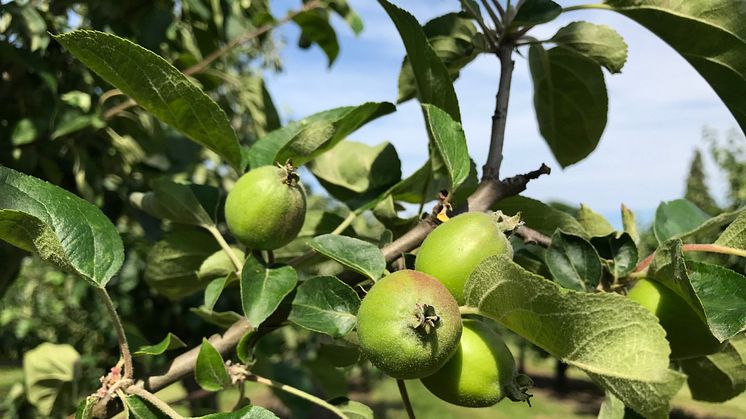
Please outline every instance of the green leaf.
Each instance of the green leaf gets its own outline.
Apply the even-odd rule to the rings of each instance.
[[[135,395],[128,395],[124,400],[124,405],[127,416],[128,419],[166,419],[170,417],[148,402]]]
[[[233,272],[223,277],[219,277],[214,279],[209,283],[205,289],[204,296],[204,307],[209,310],[213,310],[215,305],[217,302],[225,287],[233,275]]]
[[[207,227],[215,225],[214,220],[218,201],[219,190],[210,186],[202,185],[177,183],[167,178],[159,178],[151,182],[152,192],[144,193],[133,193],[130,198],[130,202],[135,206],[158,218],[185,224]],[[205,208],[198,195],[205,201],[210,202],[209,208]]]
[[[746,212],[742,212],[721,234],[715,242],[716,245],[731,247],[746,250]]]
[[[461,122],[457,97],[451,81],[451,76],[443,63],[430,45],[421,26],[411,14],[385,0],[378,0],[388,14],[398,30],[407,53],[408,60],[413,70],[420,102],[434,105],[448,113],[454,121]]]
[[[693,239],[695,240],[703,236],[708,237],[719,233],[724,225],[727,225],[734,221],[744,210],[743,208],[735,211],[722,213],[708,219],[694,229],[675,235],[674,237],[684,240]]]
[[[252,121],[254,130],[258,136],[264,136],[270,131],[280,128],[281,126],[280,118],[271,96],[262,77],[252,75],[241,79],[244,89],[239,94],[249,113]]]
[[[200,387],[208,391],[219,391],[226,387],[230,384],[230,378],[221,355],[210,343],[206,338],[203,338],[199,353],[196,361],[195,374],[195,378]]]
[[[613,29],[605,25],[599,25],[587,22],[573,22],[557,31],[550,41],[571,49],[591,59],[607,69],[612,73],[620,73],[626,61],[627,57],[627,45],[622,37]]]
[[[162,341],[157,344],[144,346],[139,349],[132,354],[135,355],[159,355],[164,353],[169,350],[177,349],[186,347],[186,344],[182,340],[172,333],[168,333],[166,337]]]
[[[362,20],[358,14],[351,8],[346,0],[331,0],[328,6],[347,22],[349,26],[356,35],[358,35],[363,31],[364,25]]]
[[[449,13],[430,20],[423,27],[423,31],[436,55],[444,63],[452,82],[458,78],[460,70],[478,56],[479,52],[474,46],[474,40],[478,32],[473,22],[459,13]],[[397,102],[401,103],[417,96],[417,84],[414,72],[408,58],[405,56],[399,76],[398,83],[399,92]]]
[[[93,419],[93,410],[96,404],[99,400],[98,396],[92,395],[88,396],[79,403],[75,415],[75,419]]]
[[[614,278],[621,278],[632,272],[635,268],[638,261],[638,254],[637,247],[631,237],[628,233],[624,233],[618,236],[615,232],[603,237],[592,237],[591,243],[597,251],[600,257],[610,261],[610,271]]]
[[[546,51],[542,46],[535,44],[529,49],[529,64],[534,87],[534,104],[540,131],[558,162],[564,167],[579,162],[590,154],[596,147],[606,126],[608,102],[606,85],[600,66],[594,61],[568,48],[556,47]]]
[[[620,295],[613,293],[586,293],[563,289],[550,281],[523,269],[505,256],[493,256],[482,262],[471,275],[465,286],[466,305],[478,308],[480,312],[492,318],[564,362],[582,369],[595,381],[611,392],[623,402],[645,416],[659,418],[667,417],[670,400],[683,384],[684,376],[668,368],[670,350],[663,330],[655,316],[639,305]]]
[[[218,312],[211,310],[204,306],[201,306],[196,308],[190,308],[190,312],[191,312],[206,322],[219,327],[223,329],[227,329],[235,323],[244,317],[233,311]]]
[[[387,142],[372,147],[365,144],[346,140],[340,142],[333,148],[309,163],[308,167],[327,191],[336,198],[346,203],[353,210],[375,198],[395,184],[401,179],[401,164],[394,146]]]
[[[319,349],[318,353],[318,357],[325,360],[335,367],[345,367],[350,366],[358,362],[361,356],[361,351],[359,346],[347,346],[331,344],[322,344]]]
[[[673,201],[663,202],[657,207],[653,228],[656,239],[661,243],[695,229],[705,222],[709,217],[700,209],[690,202],[684,199],[678,199]]]
[[[313,239],[309,244],[314,250],[362,274],[375,281],[382,276],[386,264],[383,254],[379,248],[365,241],[345,236],[326,234]]]
[[[743,130],[746,131],[746,96],[742,94],[746,86],[746,27],[742,23],[746,18],[746,9],[740,7],[740,3],[728,0],[688,1],[648,0],[607,0],[605,5],[634,20],[651,31],[671,46],[689,62],[712,87],[731,112]]]
[[[241,297],[242,305],[245,316],[253,327],[257,327],[273,313],[279,306],[281,302],[295,287],[298,280],[296,271],[290,266],[284,266],[268,268],[252,256],[246,260],[241,275]]]
[[[375,417],[373,410],[365,404],[351,400],[346,397],[339,397],[328,401],[338,408],[350,419],[374,419]]]
[[[249,405],[233,412],[217,413],[210,414],[194,418],[195,419],[277,419],[280,418],[269,410],[258,406],[253,406]]]
[[[288,319],[294,323],[309,330],[327,334],[333,337],[341,337],[346,335],[355,327],[357,320],[356,315],[360,304],[360,300],[356,292],[348,285],[333,277],[321,276],[308,279],[299,286],[297,293],[292,303],[292,308]]]
[[[640,240],[640,236],[638,230],[635,213],[628,208],[622,203],[621,209],[623,226],[624,231],[629,234],[633,241],[637,244]]]
[[[303,12],[294,16],[293,20],[301,29],[299,44],[303,49],[313,43],[317,44],[324,52],[328,59],[328,65],[331,66],[335,60],[338,54],[340,49],[336,34],[329,22],[328,11],[316,9]]]
[[[578,221],[588,233],[591,237],[602,236],[606,236],[613,233],[614,229],[608,221],[602,216],[594,211],[589,207],[581,203],[577,216]]]
[[[236,273],[236,268],[228,255],[224,250],[220,249],[211,255],[203,261],[198,270],[197,275],[201,280],[209,280],[217,278],[225,278]],[[243,261],[245,258],[245,253],[237,247],[231,246],[230,248],[239,260]]]
[[[48,417],[66,412],[71,406],[75,406],[78,394],[77,388],[81,373],[80,368],[80,355],[71,345],[63,344],[42,343],[23,355],[23,368],[26,393],[26,398],[43,416]]]
[[[730,340],[722,351],[707,356],[681,361],[682,370],[687,374],[687,382],[694,400],[722,403],[733,398],[746,391],[746,335],[740,334]]]
[[[532,228],[546,235],[551,236],[558,228],[567,233],[582,237],[586,237],[587,233],[578,221],[569,214],[565,212],[551,207],[537,200],[522,196],[516,196],[501,200],[492,208],[495,210],[500,210],[507,215],[514,215],[520,212],[522,221]]]
[[[84,64],[105,80],[133,99],[143,108],[191,139],[217,153],[236,169],[240,169],[240,150],[237,138],[224,111],[200,89],[178,70],[158,55],[129,41],[107,33],[89,30],[77,30],[72,32],[55,36],[55,39]]]
[[[584,238],[557,231],[552,237],[551,243],[545,254],[545,262],[556,282],[566,288],[581,291],[593,291],[600,281],[603,273],[603,268],[599,256],[593,246]]]
[[[705,316],[712,332],[721,342],[727,340],[746,329],[746,277],[728,268],[721,266],[692,261],[686,261],[689,269],[689,280],[693,289],[703,308]]]
[[[318,113],[301,120],[293,122],[260,138],[249,151],[248,157],[251,168],[269,165],[291,159],[296,166],[300,166],[333,147],[350,134],[372,120],[395,111],[395,106],[387,102],[368,102],[361,105],[336,108]]]
[[[124,259],[123,245],[116,228],[100,210],[88,202],[63,189],[41,180],[15,171],[0,165],[0,239],[24,250],[37,253],[41,258],[52,263],[61,269],[77,274],[95,286],[103,288],[112,277],[119,271]]]
[[[422,106],[429,134],[433,141],[444,163],[450,178],[451,188],[448,190],[455,190],[467,179],[470,169],[470,161],[464,132],[460,123],[454,120],[444,111],[434,105],[424,104]]]
[[[179,300],[200,290],[207,286],[207,282],[199,279],[197,272],[204,260],[218,250],[219,246],[210,234],[195,227],[188,227],[166,233],[163,239],[155,244],[148,254],[147,265],[145,269],[145,279],[151,287],[171,300]]]
[[[550,0],[527,0],[521,5],[511,23],[511,27],[528,26],[533,26],[539,24],[548,22],[554,19],[561,14],[562,8],[560,5]]]

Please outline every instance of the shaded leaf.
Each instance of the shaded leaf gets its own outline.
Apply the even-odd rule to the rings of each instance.
[[[503,255],[486,258],[472,273],[465,286],[466,305],[474,307],[559,359],[584,371],[595,381],[611,392],[628,406],[649,417],[662,418],[668,415],[669,401],[682,385],[685,376],[668,368],[670,350],[663,330],[655,316],[639,305],[622,296],[612,293],[588,293],[565,290],[550,281],[525,270]]]
[[[197,272],[204,260],[218,250],[219,246],[210,234],[195,227],[188,227],[166,233],[163,239],[155,244],[148,254],[147,265],[144,273],[146,281],[151,287],[171,300],[178,300],[205,288],[208,283],[199,279]]]
[[[362,403],[348,399],[347,397],[339,397],[331,400],[329,402],[338,408],[350,419],[374,419],[374,413],[372,409],[366,405]]]
[[[212,150],[222,157],[234,168],[239,169],[240,163],[240,153],[238,141],[225,113],[215,102],[178,70],[158,55],[129,41],[107,33],[89,30],[77,30],[72,32],[55,36],[55,39],[84,64],[105,80],[133,99],[143,108],[196,142]]]
[[[317,44],[323,51],[328,59],[328,65],[331,66],[335,60],[338,54],[340,49],[336,34],[329,22],[329,16],[327,11],[317,9],[303,12],[294,16],[293,20],[301,29],[299,44],[300,48],[307,48],[312,43]]]
[[[227,253],[222,248],[211,255],[203,261],[198,270],[197,274],[200,280],[208,280],[220,277],[223,278],[236,273],[236,268]],[[230,248],[238,259],[242,261],[245,259],[245,253],[237,247],[231,246]]]
[[[682,370],[687,374],[687,382],[693,399],[710,402],[724,402],[746,391],[746,335],[740,334],[729,341],[723,350],[714,354],[702,357],[681,361]]]
[[[214,413],[194,418],[195,419],[276,419],[279,417],[269,410],[259,406],[250,406],[245,406],[240,409],[233,412]]]
[[[288,319],[294,323],[307,329],[337,337],[341,337],[347,334],[355,327],[357,320],[356,316],[360,301],[356,292],[348,285],[333,277],[320,276],[309,279],[301,284],[292,303],[292,308]]]
[[[176,183],[167,178],[158,178],[151,182],[152,192],[144,193],[133,193],[130,198],[130,202],[135,206],[158,218],[185,224],[203,226],[213,226],[216,209],[220,192],[217,188],[201,185]],[[210,202],[208,209],[204,207],[202,201]],[[202,196],[202,200],[197,197]]]
[[[206,322],[219,327],[226,330],[236,322],[242,319],[241,315],[233,311],[217,312],[211,310],[204,306],[201,306],[196,308],[190,308],[190,312],[191,312]]]
[[[210,343],[206,338],[203,338],[199,353],[196,361],[195,372],[195,378],[200,387],[208,391],[217,391],[221,390],[230,384],[230,378],[221,355]]]
[[[386,263],[383,254],[379,248],[365,241],[345,236],[326,234],[313,239],[309,244],[314,250],[364,275],[375,281],[381,277],[385,269]]]
[[[635,268],[638,261],[638,254],[637,247],[631,237],[628,233],[624,233],[618,236],[615,232],[603,237],[592,237],[591,243],[597,251],[599,256],[611,262],[610,271],[614,278],[621,278],[632,272]]]
[[[93,419],[93,409],[96,404],[99,400],[98,396],[91,395],[82,400],[78,405],[75,415],[75,419]]]
[[[542,46],[535,44],[529,48],[529,64],[534,87],[534,105],[540,131],[558,162],[564,167],[579,162],[590,154],[596,147],[606,126],[608,105],[607,91],[603,74],[599,65],[594,61],[568,48],[556,47],[546,51]]]
[[[401,163],[394,147],[389,143],[385,142],[373,147],[365,144],[349,141],[341,141],[332,149],[318,157],[309,163],[308,167],[328,192],[336,198],[346,203],[353,210],[375,198],[395,184],[401,179]]]
[[[551,243],[545,254],[545,261],[555,281],[566,288],[581,291],[589,291],[594,289],[600,281],[603,273],[603,267],[594,247],[584,238],[557,231],[552,237]]]
[[[628,208],[623,204],[621,206],[621,210],[623,226],[624,231],[629,234],[633,241],[637,244],[640,240],[640,236],[638,230],[635,213]]]
[[[143,346],[133,353],[133,355],[159,355],[164,353],[169,350],[177,349],[186,347],[186,344],[182,340],[172,333],[168,333],[166,337],[160,342],[158,344],[152,345]]]
[[[78,395],[77,384],[80,379],[80,355],[71,345],[63,344],[42,343],[24,354],[23,359],[23,369],[27,400],[42,416],[51,417],[64,412],[74,405]]]
[[[520,26],[535,25],[548,22],[555,19],[562,11],[562,7],[558,4],[550,0],[526,0],[521,6],[512,21],[512,26],[516,27]]]
[[[204,307],[209,310],[213,310],[215,305],[217,302],[225,287],[233,275],[232,273],[222,277],[216,278],[211,281],[210,282],[205,289],[204,296]]]
[[[573,22],[558,31],[551,39],[553,42],[572,49],[581,54],[586,56],[613,73],[619,73],[626,62],[627,56],[627,45],[619,33],[610,27],[586,22]]]
[[[169,418],[166,414],[148,402],[135,395],[128,395],[123,402],[128,419],[165,419]]]
[[[298,279],[296,271],[290,266],[284,266],[268,268],[251,255],[245,262],[241,275],[241,298],[244,314],[252,326],[257,327],[275,311],[285,297],[294,289]]]
[[[121,239],[116,228],[100,210],[88,202],[63,189],[41,180],[4,167],[0,165],[0,239],[24,250],[37,253],[41,258],[54,264],[60,269],[77,274],[95,286],[102,287],[119,271],[124,259],[124,253]]]
[[[692,261],[686,261],[689,269],[689,278],[692,287],[703,308],[706,319],[714,336],[722,342],[732,337],[746,329],[746,277],[728,268],[721,266]]]

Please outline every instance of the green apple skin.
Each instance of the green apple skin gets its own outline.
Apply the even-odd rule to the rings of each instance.
[[[666,332],[666,337],[671,347],[671,359],[684,359],[711,354],[720,350],[723,345],[712,334],[707,325],[701,318],[687,303],[684,299],[661,283],[647,278],[642,278],[628,291],[628,297],[642,306],[657,316],[661,325]]]
[[[447,363],[434,374],[421,379],[426,388],[437,397],[449,403],[466,407],[486,407],[494,405],[508,395],[507,387],[514,385],[516,369],[513,357],[500,335],[487,324],[479,320],[465,319],[463,323],[463,331],[458,349]]]
[[[225,217],[230,231],[237,239],[251,249],[262,250],[274,250],[287,244],[295,238],[302,228],[306,212],[306,198],[302,185],[295,179],[289,179],[288,169],[273,166],[263,166],[247,172],[238,180],[227,196],[225,207]]]
[[[456,216],[435,228],[425,239],[417,253],[415,264],[415,269],[433,276],[445,285],[460,305],[464,305],[464,285],[469,276],[479,263],[489,256],[501,254],[506,254],[512,257],[512,248],[507,238],[499,228],[490,214],[478,212],[468,212]]]
[[[445,287],[435,279],[425,274],[410,270],[402,270],[393,273],[376,282],[364,298],[359,308],[357,330],[360,346],[364,355],[377,367],[390,376],[400,379],[411,379],[424,377],[437,371],[450,357],[456,349],[462,330],[459,306]],[[427,331],[420,327],[418,312],[423,305],[431,306],[439,318],[434,327]]]

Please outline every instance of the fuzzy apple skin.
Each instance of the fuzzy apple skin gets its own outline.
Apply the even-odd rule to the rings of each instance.
[[[357,330],[362,352],[374,365],[387,374],[397,379],[411,379],[424,377],[437,371],[453,354],[458,344],[462,329],[459,307],[455,300],[445,287],[437,280],[425,274],[410,270],[402,270],[393,273],[380,280],[372,287],[363,300],[359,308]],[[427,331],[419,325],[418,309],[426,305],[431,306],[438,318],[434,327]]]
[[[629,290],[628,297],[642,306],[657,316],[661,325],[666,330],[666,337],[671,347],[671,359],[685,359],[714,353],[720,350],[723,345],[712,335],[707,325],[687,303],[684,299],[661,283],[653,280],[642,278]]]
[[[415,269],[433,276],[445,285],[460,305],[464,305],[464,284],[475,267],[486,258],[493,255],[506,254],[512,257],[512,248],[507,238],[499,228],[490,214],[478,212],[467,212],[452,218],[439,226],[427,236],[417,253],[415,264]]]
[[[274,166],[263,166],[248,172],[241,177],[227,196],[225,207],[225,215],[228,226],[232,234],[250,249],[263,250],[272,250],[286,245],[298,235],[305,219],[306,209],[306,200],[305,193],[297,178],[288,180],[289,173],[287,169]]]
[[[420,379],[426,388],[439,398],[449,403],[466,407],[486,407],[494,405],[507,396],[511,389],[515,387],[516,368],[513,356],[501,337],[487,324],[479,320],[465,319],[463,323],[463,331],[458,349],[447,363],[433,375]]]

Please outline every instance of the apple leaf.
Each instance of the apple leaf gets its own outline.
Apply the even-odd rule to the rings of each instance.
[[[281,266],[269,268],[258,261],[255,257],[251,256],[245,262],[241,275],[241,298],[244,314],[253,327],[257,327],[277,309],[284,298],[294,289],[298,279],[296,271],[290,266]]]
[[[326,234],[315,238],[308,243],[314,250],[362,274],[375,281],[381,277],[385,269],[386,263],[383,254],[379,248],[372,244],[362,240],[350,237],[330,234]]]
[[[195,378],[200,387],[208,391],[217,391],[221,390],[230,384],[230,378],[222,357],[218,351],[214,348],[206,338],[203,338],[199,353],[196,361],[195,374]]]
[[[103,288],[119,270],[124,260],[123,244],[116,228],[100,210],[90,203],[61,188],[31,176],[0,166],[0,239],[29,252],[35,252],[43,259],[52,263],[61,269],[78,275],[95,286]]]
[[[512,27],[525,26],[531,26],[552,21],[562,13],[562,7],[558,4],[550,0],[527,0],[523,2],[511,23]]]
[[[621,35],[613,29],[605,25],[600,25],[582,21],[572,23],[558,30],[551,40],[556,43],[571,49],[595,61],[612,73],[619,73],[626,62],[627,56],[627,45]]]
[[[740,333],[730,340],[723,350],[711,355],[681,361],[682,370],[687,374],[687,381],[694,400],[721,403],[731,399],[746,391],[746,335]]]
[[[499,210],[508,215],[514,215],[520,212],[522,221],[532,228],[546,235],[551,236],[557,229],[561,229],[565,233],[572,234],[583,237],[587,237],[586,231],[580,223],[568,213],[562,211],[551,207],[537,200],[522,196],[513,196],[499,201],[492,209]]]
[[[358,106],[350,106],[337,108],[317,113],[298,121],[292,122],[281,128],[271,132],[258,140],[248,152],[248,159],[251,169],[277,162],[284,163],[287,159],[291,159],[295,165],[299,166],[311,160],[324,152],[329,150],[351,133],[372,120],[395,111],[395,106],[387,102],[369,102]]]
[[[195,419],[278,419],[280,418],[269,410],[259,406],[248,405],[232,412],[228,412],[214,413],[203,416],[192,418]]]
[[[563,168],[580,161],[586,157],[597,147],[607,122],[608,98],[603,73],[597,62],[571,49],[560,46],[547,50],[537,43],[529,48],[529,65],[534,87],[534,105],[541,134],[549,146],[553,154]]]
[[[631,237],[628,233],[623,233],[617,237],[617,233],[612,233],[603,237],[592,237],[591,243],[597,251],[600,257],[606,260],[610,263],[610,271],[614,278],[621,278],[627,275],[633,271],[638,261],[638,252],[637,247]]]
[[[434,105],[428,104],[422,104],[429,135],[436,147],[448,173],[451,185],[449,190],[454,191],[466,180],[469,175],[470,169],[470,162],[465,135],[462,127],[460,123],[454,120],[444,111]]]
[[[160,342],[154,345],[143,346],[133,353],[133,355],[159,355],[164,353],[169,350],[177,349],[186,347],[186,344],[182,340],[172,333],[168,333],[166,337]]]
[[[333,337],[341,337],[346,335],[355,327],[357,320],[356,316],[360,300],[355,290],[335,277],[327,276],[321,276],[308,279],[299,286],[292,303],[292,308],[288,318],[292,322],[304,328],[314,331],[327,334]]]
[[[683,384],[685,376],[668,368],[670,349],[663,330],[656,317],[641,306],[620,295],[613,293],[589,293],[567,290],[542,277],[525,270],[504,255],[488,257],[472,273],[465,286],[466,303],[568,364],[579,368],[629,406],[645,416],[657,418],[667,417],[670,400]]]
[[[720,235],[714,244],[724,246],[732,247],[744,250],[746,250],[746,212],[742,212]]]
[[[551,243],[545,254],[545,261],[555,281],[565,288],[581,291],[591,291],[598,285],[603,274],[603,267],[594,247],[584,238],[557,231],[552,237]]]
[[[53,37],[84,64],[109,83],[130,97],[146,110],[191,139],[217,153],[236,169],[240,168],[241,153],[236,135],[224,111],[185,75],[164,59],[151,51],[129,41],[111,34],[92,30],[77,30]]]
[[[130,203],[157,218],[173,221],[179,223],[207,227],[215,225],[216,212],[218,207],[220,191],[215,187],[204,185],[176,183],[167,178],[158,178],[151,182],[152,192],[142,193],[137,192],[130,195]]]
[[[661,243],[695,229],[701,225],[709,218],[708,215],[689,201],[684,199],[678,199],[673,201],[663,202],[657,207],[653,228],[656,239]]]

